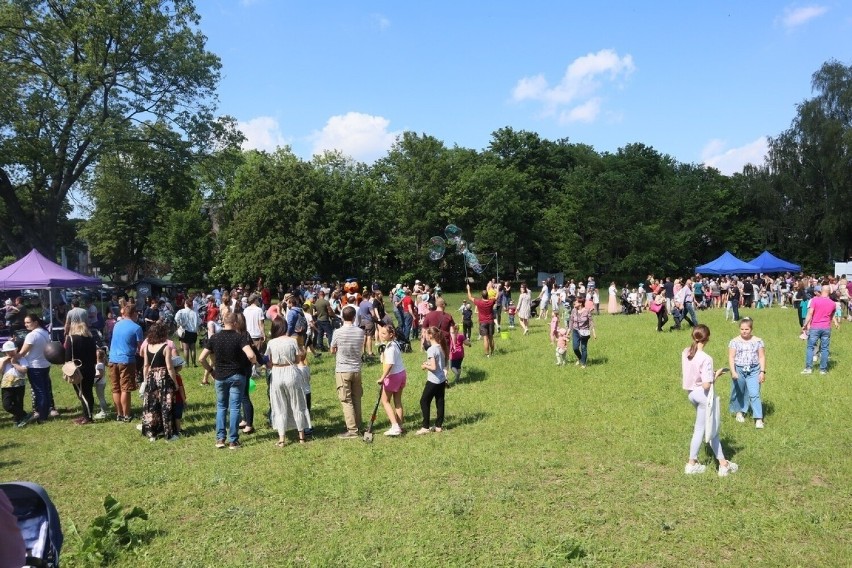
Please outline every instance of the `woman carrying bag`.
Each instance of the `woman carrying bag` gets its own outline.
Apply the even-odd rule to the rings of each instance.
[[[80,383],[73,386],[82,406],[82,416],[72,421],[77,425],[84,425],[89,424],[93,421],[92,412],[94,405],[94,397],[93,392],[96,374],[97,356],[97,348],[96,343],[89,330],[88,325],[84,322],[72,322],[64,344],[66,365],[70,363],[77,365],[82,378]]]

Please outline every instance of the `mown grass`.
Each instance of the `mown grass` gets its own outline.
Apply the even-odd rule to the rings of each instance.
[[[465,382],[447,392],[447,432],[389,440],[380,434],[388,424],[380,413],[374,444],[337,440],[343,418],[334,392],[333,359],[325,355],[312,364],[315,440],[305,446],[274,447],[275,436],[260,418],[268,406],[259,392],[255,398],[258,434],[241,437],[246,446],[238,452],[214,449],[215,392],[200,386],[196,368],[183,371],[189,397],[185,426],[190,436],[176,443],[147,443],[132,426],[110,422],[81,428],[70,425],[78,407],[69,387],[55,377],[54,386],[64,416],[48,424],[17,430],[5,415],[0,422],[0,478],[31,480],[46,486],[63,519],[84,527],[98,514],[105,494],[147,510],[150,520],[137,523],[144,545],[120,555],[119,566],[565,566],[670,566],[674,565],[847,566],[852,555],[852,462],[847,455],[852,442],[849,425],[850,323],[833,333],[830,375],[801,376],[805,350],[791,309],[748,311],[756,320],[755,332],[766,340],[769,372],[763,391],[767,428],[760,432],[723,414],[722,439],[727,456],[740,464],[739,474],[719,479],[708,453],[701,454],[709,470],[703,476],[683,476],[694,414],[680,386],[680,350],[689,343],[688,332],[656,334],[653,314],[597,317],[599,340],[590,342],[590,367],[556,367],[546,323],[537,320],[529,337],[514,329],[509,340],[497,339],[497,356],[486,360],[478,343],[468,349],[464,365]],[[410,379],[404,396],[407,430],[412,433],[420,423],[419,396],[425,377],[419,369],[422,353],[406,355]],[[709,352],[721,367],[736,327],[717,310],[698,314],[712,329]],[[364,420],[374,404],[378,365],[365,372]],[[719,389],[726,411],[730,380],[723,379]],[[67,537],[67,551],[75,548],[75,537]]]

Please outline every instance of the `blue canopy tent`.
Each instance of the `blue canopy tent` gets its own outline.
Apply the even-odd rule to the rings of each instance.
[[[760,272],[767,273],[774,273],[789,272],[796,273],[801,271],[801,266],[796,264],[791,263],[775,256],[767,251],[764,251],[750,263],[758,267]]]
[[[742,261],[726,250],[721,256],[706,264],[696,267],[695,271],[702,274],[717,275],[758,273],[762,271],[758,267],[753,264]]]

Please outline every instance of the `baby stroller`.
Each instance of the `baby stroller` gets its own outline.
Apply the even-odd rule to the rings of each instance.
[[[401,352],[406,353],[412,352],[411,343],[409,338],[405,336],[401,328],[396,328],[396,336],[395,340],[398,344],[400,348]]]
[[[541,303],[541,299],[539,298],[538,298],[531,300],[530,318],[536,318],[537,316],[537,310]]]
[[[0,489],[4,492],[11,502],[26,549],[26,558],[24,567],[39,567],[58,568],[63,538],[59,517],[56,509],[43,487],[30,482],[11,482],[0,484]]]
[[[632,315],[637,313],[637,308],[629,301],[627,297],[622,297],[621,300],[622,313],[625,315]]]

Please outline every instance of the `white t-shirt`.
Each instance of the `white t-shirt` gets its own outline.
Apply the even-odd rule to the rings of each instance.
[[[389,374],[395,374],[404,371],[405,369],[400,348],[396,342],[392,341],[387,346],[382,356],[382,363],[392,365]]]
[[[246,329],[249,335],[254,339],[260,339],[263,335],[263,325],[264,317],[263,310],[255,304],[252,304],[245,308],[243,314],[246,320]]]
[[[24,345],[30,345],[31,347],[26,356],[29,361],[29,367],[34,368],[49,368],[51,364],[44,356],[44,350],[50,340],[48,332],[42,328],[38,328],[28,333],[24,341]]]

